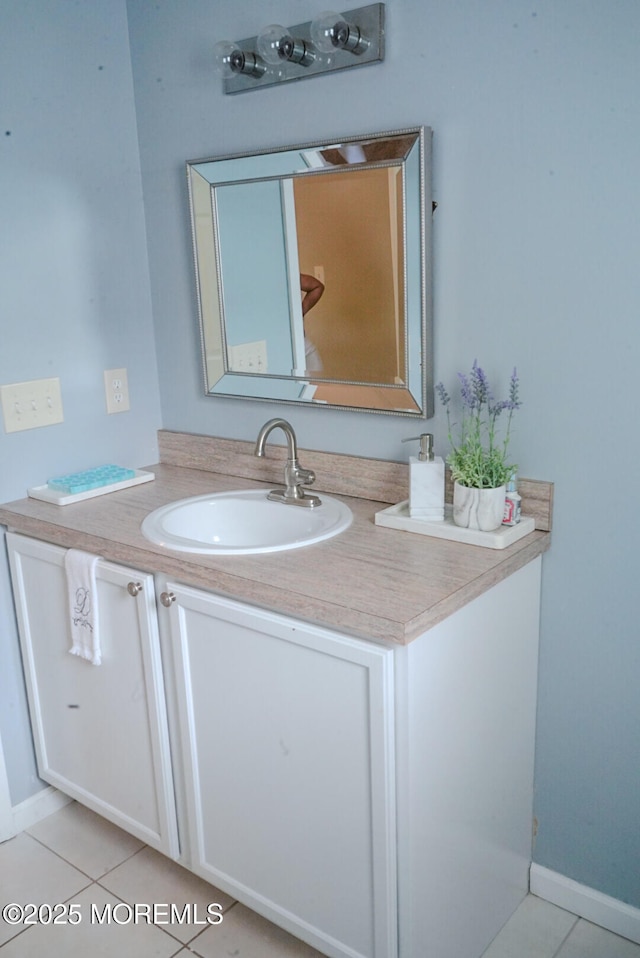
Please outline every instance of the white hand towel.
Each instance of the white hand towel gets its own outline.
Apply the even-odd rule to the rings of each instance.
[[[99,633],[97,594],[95,569],[98,560],[97,556],[77,550],[69,549],[65,555],[65,569],[66,573],[72,643],[70,653],[85,658],[96,666],[101,664],[101,651]]]

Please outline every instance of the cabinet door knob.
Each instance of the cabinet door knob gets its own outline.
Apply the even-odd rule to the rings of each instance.
[[[143,585],[139,582],[130,581],[127,586],[127,590],[130,596],[135,597],[143,590]]]
[[[172,603],[176,601],[176,595],[172,592],[162,592],[160,596],[160,600],[163,606],[170,607]]]

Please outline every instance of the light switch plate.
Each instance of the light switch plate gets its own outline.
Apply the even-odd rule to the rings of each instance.
[[[64,419],[59,378],[44,379],[4,385],[0,386],[0,397],[2,405],[5,431],[9,433],[61,423]]]
[[[229,368],[232,372],[249,373],[268,373],[267,344],[265,340],[252,342],[244,343],[228,347]]]

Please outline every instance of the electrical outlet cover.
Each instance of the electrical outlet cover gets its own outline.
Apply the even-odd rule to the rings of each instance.
[[[108,414],[120,413],[130,410],[128,381],[126,368],[104,370],[104,380],[107,411]]]

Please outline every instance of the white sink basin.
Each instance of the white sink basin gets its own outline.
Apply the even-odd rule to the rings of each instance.
[[[343,503],[329,496],[321,495],[321,505],[311,508],[271,501],[267,497],[269,490],[253,489],[203,495],[176,501],[162,507],[149,514],[142,522],[141,531],[148,540],[172,550],[201,554],[258,554],[293,549],[319,542],[341,533],[352,523],[352,511]]]

